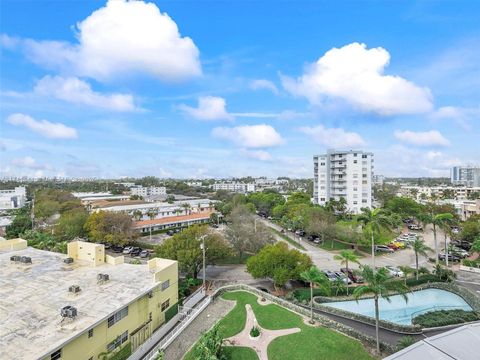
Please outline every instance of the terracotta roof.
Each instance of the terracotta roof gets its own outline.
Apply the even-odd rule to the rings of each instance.
[[[187,215],[174,216],[159,218],[160,219],[147,220],[137,221],[133,223],[133,228],[142,228],[148,226],[162,225],[167,224],[192,220],[208,219],[213,212],[211,211],[206,211],[198,213],[194,213]]]

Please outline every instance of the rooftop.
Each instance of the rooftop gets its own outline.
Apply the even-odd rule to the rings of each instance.
[[[136,265],[126,264],[93,266],[85,261],[77,260],[71,264],[63,263],[67,255],[30,248],[14,251],[0,251],[0,317],[2,321],[0,328],[0,358],[37,359],[49,354],[61,346],[70,339],[82,333],[94,325],[108,318],[111,314],[130,303],[156,286],[153,274],[146,265]],[[60,310],[67,305],[77,307],[78,315],[73,321],[68,319],[61,324]],[[10,260],[11,255],[28,256],[32,258],[32,264],[15,263]],[[156,272],[174,261],[163,259],[156,259]],[[97,276],[100,272],[109,274],[110,280],[103,284],[97,284]],[[80,285],[81,291],[77,294],[68,293],[68,288],[72,285]]]
[[[151,226],[168,224],[187,221],[191,220],[208,219],[213,212],[211,211],[206,211],[198,213],[194,213],[187,215],[173,216],[165,217],[157,219],[149,220],[138,221],[134,222],[134,228],[141,228]]]

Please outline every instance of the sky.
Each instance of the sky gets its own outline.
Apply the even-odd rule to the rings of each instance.
[[[313,177],[313,155],[325,153],[327,149],[358,149],[374,152],[376,174],[405,177],[448,176],[450,166],[480,164],[480,2],[467,0],[419,1],[193,1],[53,1],[3,0],[0,6],[0,176],[59,177],[140,177],[150,175],[160,177],[193,178],[257,176]]]

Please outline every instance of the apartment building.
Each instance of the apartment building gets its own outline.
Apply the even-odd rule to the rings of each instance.
[[[130,191],[131,195],[135,195],[144,197],[148,196],[157,195],[166,195],[166,188],[164,187],[145,187],[138,185],[135,186],[130,188]]]
[[[359,213],[363,207],[371,208],[372,204],[372,185],[373,159],[373,153],[353,150],[347,151],[342,151],[328,150],[326,154],[314,156],[314,194],[313,201],[317,204],[323,205],[331,199],[339,200],[343,197],[346,201],[348,210],[354,213]]]
[[[0,289],[0,311],[2,322],[0,329],[0,359],[85,360],[98,360],[107,352],[112,356],[119,351],[133,351],[149,338],[153,332],[168,320],[178,301],[178,262],[166,259],[153,258],[145,265],[124,264],[123,256],[117,257],[107,256],[103,245],[78,241],[68,243],[68,255],[50,252],[27,247],[26,240],[15,239],[0,242],[0,266],[2,273],[2,285]]]
[[[430,201],[440,199],[469,199],[475,197],[475,195],[480,195],[480,187],[451,186],[434,186],[430,187],[426,186],[414,186],[402,185],[398,191],[397,195],[410,197],[416,200],[421,201]]]
[[[385,179],[386,178],[382,175],[373,175],[372,178],[372,184],[375,185],[379,186],[383,186]]]
[[[251,183],[229,182],[220,182],[214,184],[210,186],[214,191],[223,190],[234,192],[245,193],[255,192],[256,187],[255,184]]]
[[[452,167],[451,172],[451,181],[453,185],[461,185],[469,187],[480,187],[480,167],[468,166],[455,166],[457,167]]]
[[[26,187],[16,187],[13,189],[0,190],[0,210],[4,210],[15,209],[20,208],[24,206],[26,201]]]

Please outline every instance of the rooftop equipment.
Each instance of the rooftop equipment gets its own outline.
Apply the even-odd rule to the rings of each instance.
[[[67,264],[70,264],[74,262],[74,259],[70,257],[68,257],[64,259],[63,262]]]
[[[100,273],[101,274],[97,274],[97,283],[103,283],[109,281],[109,276],[108,274],[104,274]]]
[[[76,317],[77,315],[77,310],[75,307],[68,305],[70,306],[66,306],[61,309],[61,314],[62,318],[70,318],[72,319]]]
[[[71,285],[69,288],[69,292],[76,294],[77,293],[81,291],[81,290],[80,286],[76,285]]]

